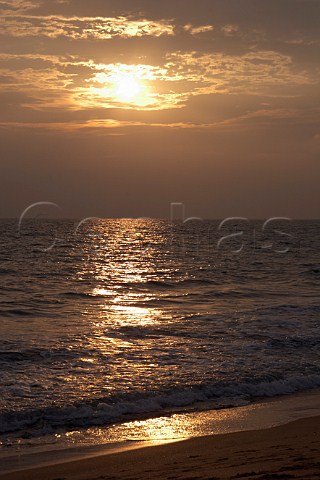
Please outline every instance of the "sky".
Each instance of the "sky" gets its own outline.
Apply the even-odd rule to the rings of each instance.
[[[0,217],[18,217],[29,206],[37,202],[55,202],[64,217],[170,217],[170,202],[184,202],[187,217],[222,218],[233,216],[265,219],[276,216],[295,218],[320,218],[320,0],[110,0],[0,0]]]

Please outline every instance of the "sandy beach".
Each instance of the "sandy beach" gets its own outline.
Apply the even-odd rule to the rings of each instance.
[[[119,453],[99,456],[80,460],[0,475],[1,480],[98,480],[124,479],[128,480],[159,479],[173,480],[178,479],[211,479],[236,478],[265,480],[270,479],[290,479],[299,478],[308,479],[320,477],[320,417],[312,417],[295,421],[286,425],[268,429],[194,438],[179,442],[127,451]]]

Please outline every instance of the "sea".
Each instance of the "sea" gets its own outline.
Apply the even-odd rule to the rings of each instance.
[[[276,218],[265,220],[248,220],[241,218],[218,220],[189,219],[185,222],[162,219],[112,219],[56,220],[38,219],[0,220],[0,446],[5,449],[35,441],[40,443],[95,427],[107,429],[131,420],[156,417],[169,412],[186,412],[195,408],[219,409],[247,405],[257,400],[320,388],[320,222]]]

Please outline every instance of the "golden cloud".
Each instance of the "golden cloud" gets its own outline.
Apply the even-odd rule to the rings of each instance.
[[[37,8],[42,4],[38,1],[34,0],[35,1],[29,0],[4,0],[0,1],[0,14],[2,15],[17,14],[21,14],[27,11],[32,10]]]
[[[190,24],[188,24],[183,27],[185,31],[189,32],[192,35],[197,35],[203,33],[210,32],[214,31],[214,26],[212,25],[204,25],[196,27]]]
[[[235,36],[239,35],[239,31],[240,32],[238,25],[228,24],[221,27],[221,30],[225,36]]]
[[[178,52],[166,55],[161,66],[144,63],[97,63],[89,59],[73,56],[35,55],[24,55],[4,54],[0,55],[0,92],[16,95],[25,114],[29,110],[44,112],[54,110],[58,112],[86,111],[88,116],[93,112],[111,109],[155,111],[184,108],[191,99],[201,95],[226,94],[278,96],[276,87],[283,87],[285,92],[288,86],[302,86],[315,84],[316,80],[306,72],[297,72],[290,57],[279,53],[271,52],[252,52],[239,56],[231,56],[219,54],[200,54],[196,52]],[[260,109],[258,116],[265,117],[275,116],[272,107]],[[278,110],[276,117],[292,116],[294,111]],[[255,112],[242,118],[242,122],[254,117]]]
[[[149,36],[159,37],[163,35],[174,35],[174,26],[167,20],[153,21],[145,19],[137,20],[122,16],[113,18],[99,17],[70,17],[68,18],[60,16],[34,16],[26,15],[19,17],[16,15],[12,16],[4,15],[0,19],[0,23],[1,35],[15,37],[44,37],[53,38],[64,37],[83,40],[88,39],[103,40],[115,37],[124,37],[122,38]]]
[[[288,86],[309,85],[316,82],[306,71],[298,72],[294,71],[291,57],[277,52],[269,51],[247,53],[243,55],[233,56],[222,54],[200,54],[196,52],[178,52],[170,54],[165,65],[168,77],[174,80],[195,85],[190,90],[190,95],[217,93],[246,93],[250,94],[265,93],[275,86]]]

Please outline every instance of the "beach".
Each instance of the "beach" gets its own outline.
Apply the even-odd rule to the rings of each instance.
[[[200,437],[164,445],[143,448],[106,455],[101,455],[69,462],[9,473],[0,476],[1,480],[71,480],[124,479],[128,480],[159,479],[221,479],[225,478],[264,479],[319,478],[320,466],[320,417],[311,417],[292,422],[288,424],[268,429]]]

